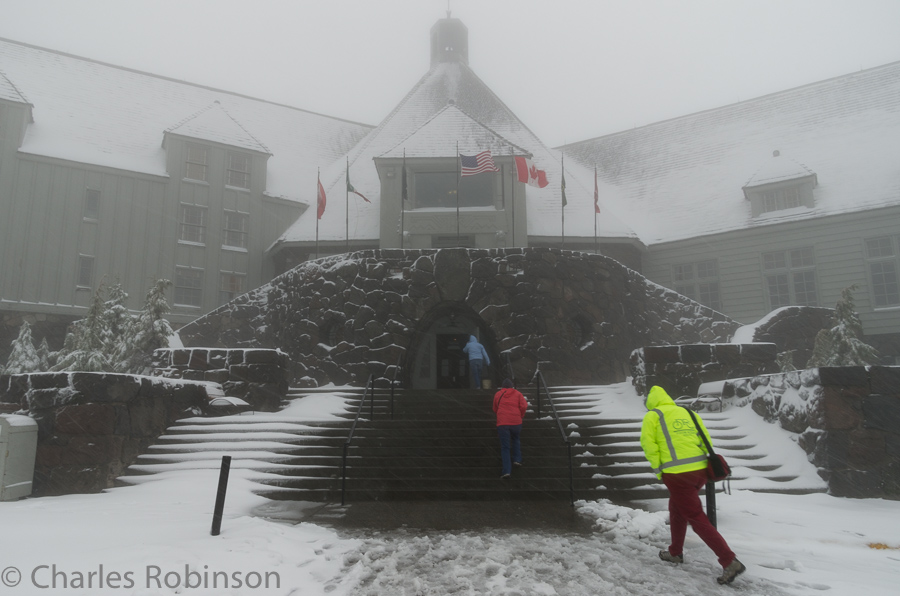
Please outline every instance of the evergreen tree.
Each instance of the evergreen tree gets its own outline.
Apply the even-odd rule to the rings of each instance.
[[[813,354],[807,365],[809,368],[825,366],[855,366],[873,364],[877,362],[878,356],[875,349],[859,339],[862,334],[862,324],[855,309],[852,293],[858,287],[854,285],[842,290],[841,298],[836,304],[831,328],[820,330],[816,337]]]
[[[19,334],[16,340],[11,343],[12,349],[3,374],[23,374],[41,371],[41,363],[39,355],[33,344],[31,329],[28,321],[23,321]]]
[[[110,344],[110,336],[104,311],[104,304],[101,286],[94,294],[86,317],[72,324],[72,330],[67,335],[65,345],[58,358],[57,364],[51,370],[61,371],[108,372],[113,370],[112,363],[105,349]]]
[[[117,279],[107,290],[106,299],[103,305],[103,313],[105,329],[105,338],[103,350],[110,362],[112,369],[117,372],[125,372],[134,330],[135,317],[129,311],[127,307],[128,294],[122,288]]]
[[[50,370],[55,354],[50,349],[46,337],[44,337],[37,351],[40,363],[40,371],[44,372]]]
[[[794,351],[792,350],[777,353],[776,362],[782,372],[789,372],[797,370],[793,363],[793,357]]]
[[[143,308],[137,316],[132,326],[132,332],[127,343],[128,351],[127,355],[122,362],[122,371],[134,374],[142,374],[150,366],[153,350],[168,347],[168,337],[174,333],[170,325],[164,317],[169,311],[169,306],[165,297],[165,292],[172,284],[170,280],[158,279],[148,291]]]

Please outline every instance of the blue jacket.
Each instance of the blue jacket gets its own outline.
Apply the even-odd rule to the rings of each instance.
[[[464,346],[462,351],[468,355],[469,360],[483,360],[486,365],[490,365],[490,360],[484,347],[477,340],[475,336],[471,335],[470,336],[468,343]]]

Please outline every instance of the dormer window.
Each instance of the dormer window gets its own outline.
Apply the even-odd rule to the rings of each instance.
[[[758,217],[764,214],[806,207],[810,208],[814,207],[814,199],[813,190],[817,183],[817,175],[804,166],[780,155],[780,151],[775,151],[770,161],[758,170],[743,188],[746,199],[750,201],[752,217]]]

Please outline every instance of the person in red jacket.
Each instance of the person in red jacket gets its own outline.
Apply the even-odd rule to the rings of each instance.
[[[523,395],[515,389],[510,379],[505,379],[502,384],[502,388],[496,393],[493,399],[493,409],[497,416],[497,426],[501,447],[502,469],[501,479],[509,479],[511,475],[512,465],[521,466],[522,460],[520,438],[523,417],[527,409],[528,404]]]

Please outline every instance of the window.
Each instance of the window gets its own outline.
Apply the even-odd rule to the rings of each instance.
[[[202,292],[203,270],[184,267],[176,267],[174,297],[174,303],[177,305],[198,307],[202,305]]]
[[[209,151],[208,147],[188,143],[186,149],[185,178],[191,180],[208,181],[208,157]]]
[[[714,259],[696,263],[680,264],[673,266],[673,278],[675,291],[702,304],[714,309],[721,309],[717,263]]]
[[[882,307],[900,305],[900,284],[898,284],[898,257],[900,251],[895,250],[896,238],[887,236],[866,240],[866,255],[871,282],[873,307]]]
[[[763,213],[794,208],[802,205],[800,190],[798,186],[768,190],[762,193],[762,201]]]
[[[206,232],[207,211],[205,207],[181,204],[180,213],[180,222],[179,241],[201,244],[205,244]]]
[[[812,247],[808,247],[793,250],[763,253],[763,265],[765,281],[769,297],[770,308],[774,309],[789,305],[814,306],[818,304],[815,271],[814,253]]]
[[[226,184],[230,186],[247,189],[250,189],[250,178],[251,158],[248,154],[232,153],[228,153],[228,166],[226,174]]]
[[[429,208],[457,208],[457,183],[459,194],[459,207],[466,207],[489,206],[493,205],[494,174],[485,173],[459,178],[456,170],[440,172],[419,172],[415,173],[414,209]]]
[[[229,247],[248,248],[248,238],[249,216],[248,214],[235,211],[227,211],[224,212],[223,235],[223,245]]]
[[[232,300],[238,296],[246,292],[246,274],[227,272],[222,272],[220,278],[220,284],[219,301],[221,305]]]
[[[83,208],[83,218],[89,220],[93,220],[95,221],[99,219],[100,201],[100,190],[86,189],[85,194]]]
[[[77,287],[89,288],[93,288],[93,283],[94,257],[90,256],[80,255],[79,257],[76,283]]]

